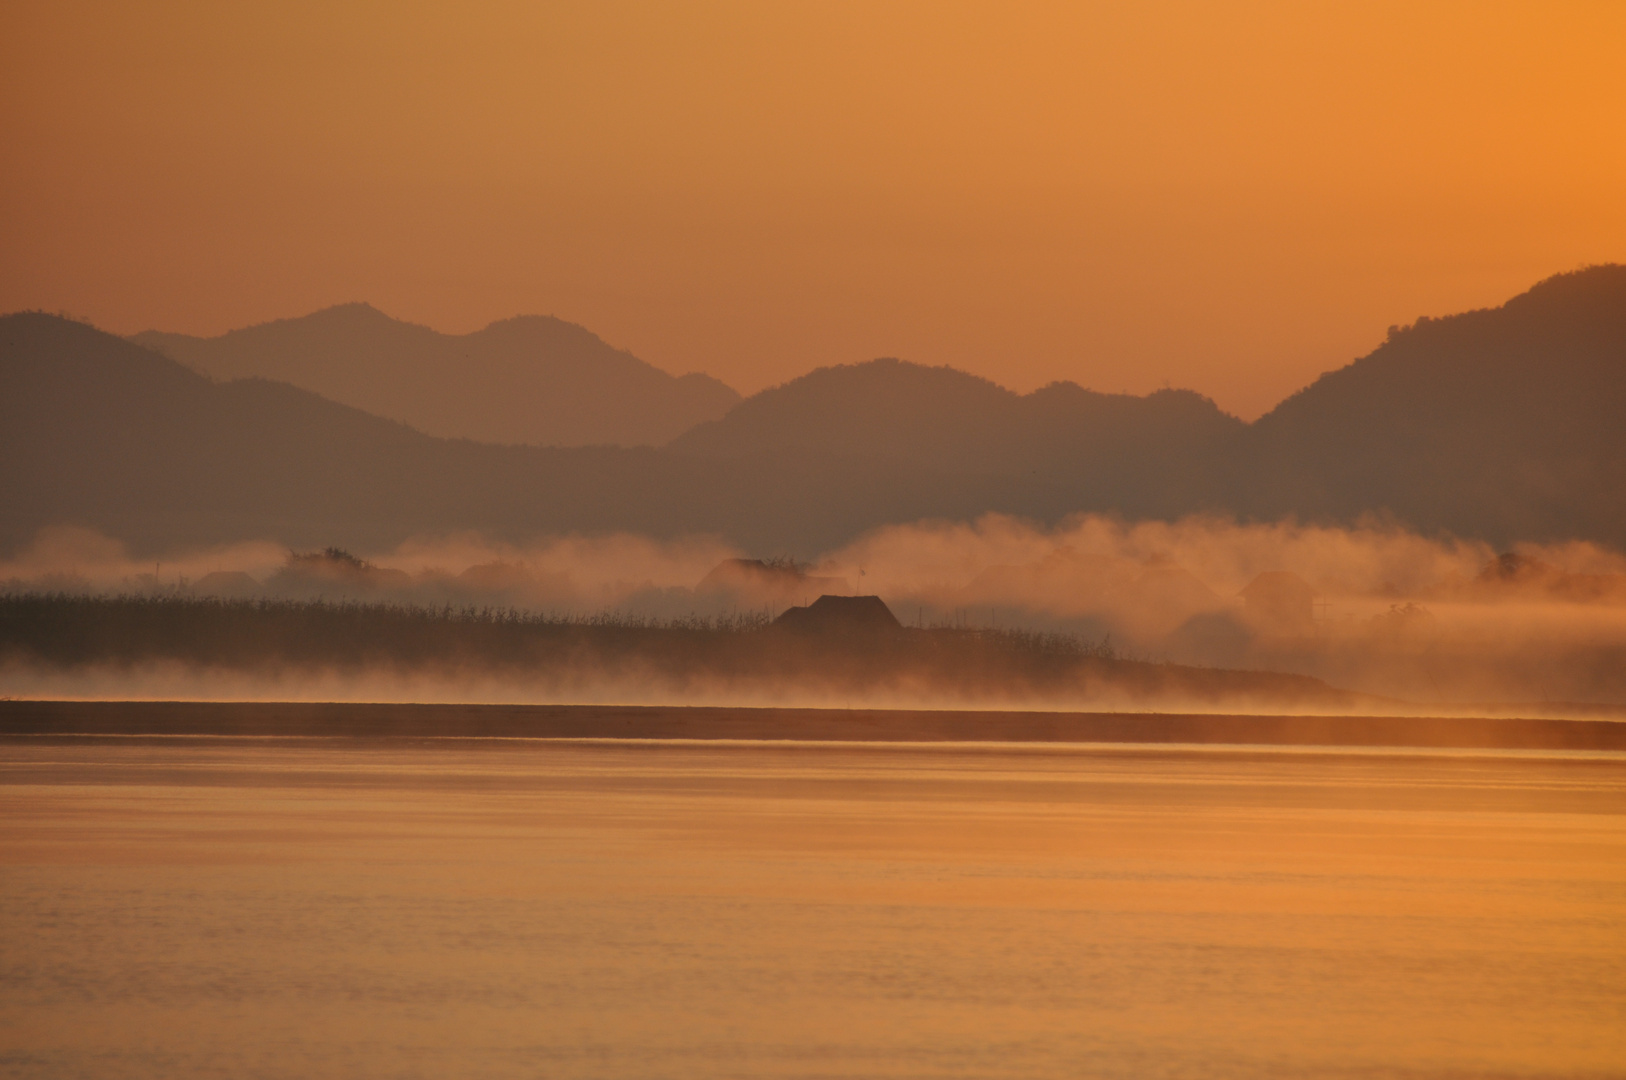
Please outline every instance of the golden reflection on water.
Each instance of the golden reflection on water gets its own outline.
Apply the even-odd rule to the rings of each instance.
[[[1626,1072],[1626,755],[1261,750],[1244,748],[179,739],[12,740],[0,742],[0,1071],[13,1076],[535,1077],[1618,1076]]]

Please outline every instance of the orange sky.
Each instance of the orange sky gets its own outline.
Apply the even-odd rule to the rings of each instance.
[[[152,328],[208,333],[356,299],[451,332],[524,311],[559,314],[669,370],[707,370],[747,393],[821,365],[887,355],[964,367],[1022,391],[1061,377],[1108,391],[1190,385],[1249,418],[1318,374],[1374,347],[1389,324],[1499,302],[1550,273],[1626,257],[1626,2],[1092,3],[614,3],[95,3],[13,0],[0,11],[0,309],[67,310],[120,333]]]

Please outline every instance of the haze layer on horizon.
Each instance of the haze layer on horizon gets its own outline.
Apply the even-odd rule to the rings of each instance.
[[[361,298],[407,320],[462,333],[518,312],[554,313],[672,372],[704,370],[748,394],[821,365],[892,355],[974,371],[1021,392],[1060,378],[1105,391],[1192,387],[1246,418],[1379,343],[1388,324],[1494,304],[1556,271],[1626,257],[1626,145],[1617,127],[1626,110],[1626,8],[1614,3],[1351,3],[947,4],[549,3],[271,5],[28,3],[0,13],[0,137],[11,150],[0,186],[0,309],[67,310],[123,334],[153,328],[205,335]]]

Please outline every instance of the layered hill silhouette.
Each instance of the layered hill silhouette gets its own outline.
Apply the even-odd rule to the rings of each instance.
[[[698,423],[719,417],[740,400],[737,392],[704,373],[673,376],[611,346],[582,327],[549,317],[525,316],[501,321],[467,335],[450,335],[393,319],[364,303],[336,306],[305,317],[269,322],[208,339],[148,330],[131,339],[220,381],[256,377],[286,382],[343,404],[407,424],[428,434],[494,443],[561,446],[662,444]]]
[[[1381,513],[1413,527],[1504,543],[1574,537],[1626,548],[1626,267],[1606,266],[1554,277],[1499,308],[1420,322],[1246,426],[1194,393],[1168,390],[1145,397],[1097,394],[1064,382],[1024,396],[961,372],[888,360],[822,370],[753,397],[658,449],[550,449],[437,438],[285,384],[256,378],[218,383],[148,349],[63,318],[28,313],[0,318],[0,546],[14,550],[44,524],[88,524],[145,550],[238,539],[276,539],[294,546],[379,549],[415,533],[476,529],[511,540],[552,532],[627,529],[659,536],[711,532],[760,553],[818,554],[878,525],[926,518],[967,519],[992,510],[1050,523],[1077,511],[1166,518],[1203,510],[1248,518],[1344,521]]]
[[[1304,517],[1344,519],[1366,510],[1384,510],[1419,527],[1488,538],[1531,539],[1583,537],[1626,546],[1626,266],[1609,265],[1552,277],[1501,306],[1392,328],[1388,340],[1370,355],[1322,377],[1254,423],[1232,487],[1240,511],[1261,515],[1294,512]]]
[[[962,476],[1021,478],[1025,489],[1022,513],[1049,519],[1070,512],[1081,499],[1092,508],[1111,508],[1130,516],[1157,516],[1222,506],[1216,496],[1217,465],[1247,426],[1191,391],[1161,391],[1145,397],[1095,393],[1071,383],[1056,383],[1024,396],[962,371],[885,359],[822,369],[748,399],[721,419],[700,425],[668,445],[672,452],[714,459],[862,460],[882,469],[925,469]]]
[[[1367,513],[1388,514],[1419,529],[1500,540],[1582,537],[1620,544],[1626,540],[1626,378],[1626,266],[1604,266],[1552,277],[1502,306],[1391,328],[1389,339],[1373,353],[1321,378],[1248,426],[1191,391],[1165,390],[1143,397],[1101,394],[1061,382],[1022,397],[970,374],[891,361],[822,369],[746,400],[723,418],[697,427],[669,445],[673,451],[712,458],[841,456],[913,464],[965,474],[992,473],[1036,479],[1025,512],[1045,520],[1072,509],[1110,509],[1134,518],[1216,510],[1245,517],[1348,521]]]
[[[217,383],[162,355],[86,325],[43,313],[0,316],[0,551],[14,551],[46,524],[80,523],[125,541],[138,553],[260,537],[306,548],[334,545],[364,550],[391,546],[412,535],[472,529],[515,541],[550,533],[625,530],[660,536],[711,532],[761,550],[822,550],[881,520],[971,514],[999,493],[916,470],[901,474],[823,460],[788,464],[756,460],[717,462],[646,448],[500,446],[428,435],[280,382],[256,379]]]

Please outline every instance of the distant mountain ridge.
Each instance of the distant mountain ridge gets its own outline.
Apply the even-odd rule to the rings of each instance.
[[[826,367],[748,398],[722,418],[699,425],[668,444],[671,450],[711,457],[777,451],[823,454],[853,454],[977,471],[1004,471],[1048,464],[1061,457],[1107,450],[1146,452],[1148,440],[1166,443],[1205,442],[1233,437],[1246,426],[1194,391],[1164,390],[1144,397],[1088,391],[1070,382],[1056,382],[1023,396],[987,380],[949,367],[927,367],[887,358],[866,363]]]
[[[1049,524],[1080,511],[1166,519],[1203,511],[1249,519],[1348,522],[1373,513],[1417,529],[1493,541],[1582,539],[1626,549],[1626,266],[1602,266],[1549,279],[1498,308],[1418,322],[1358,361],[1326,375],[1249,426],[1186,390],[1135,397],[1094,393],[1065,382],[1022,396],[966,373],[888,360],[822,369],[760,394],[674,438],[664,449],[545,449],[437,439],[284,384],[255,379],[217,384],[157,354],[84,325],[33,313],[0,319],[0,548],[16,548],[44,524],[85,523],[147,550],[225,540],[268,538],[311,548],[331,544],[375,550],[417,533],[475,529],[513,540],[549,533],[630,530],[659,536],[714,533],[759,554],[817,555],[879,525],[925,519],[966,520],[994,511]]]
[[[1087,490],[1089,502],[1133,515],[1178,514],[1194,506],[1206,508],[1216,482],[1218,457],[1245,432],[1246,425],[1194,392],[1163,390],[1144,397],[1093,392],[1063,381],[1020,396],[988,380],[947,367],[930,368],[891,358],[821,369],[747,399],[721,419],[698,426],[667,445],[673,453],[716,459],[851,458],[964,475],[1024,477],[1036,488],[1024,513],[1048,518],[1067,513],[1069,502]]]
[[[493,443],[558,446],[662,444],[696,424],[721,416],[740,399],[734,390],[705,374],[673,376],[605,343],[585,328],[551,317],[523,316],[500,321],[471,334],[449,335],[392,318],[361,302],[328,308],[301,318],[278,320],[208,338],[148,331],[130,339],[216,379],[265,378],[286,382],[341,403],[405,423],[427,434]]]
[[[1250,425],[1220,411],[1211,401],[1190,391],[1165,390],[1143,397],[1103,394],[1060,382],[1022,397],[971,374],[889,360],[822,369],[749,398],[720,419],[699,426],[670,443],[671,451],[717,459],[824,456],[898,462],[960,473],[1034,477],[1022,514],[1050,521],[1072,509],[1107,509],[1133,517],[1212,511],[1252,518],[1351,521],[1365,514],[1386,514],[1417,528],[1499,540],[1586,537],[1626,546],[1626,266],[1606,265],[1551,277],[1501,306],[1399,326],[1375,352],[1321,377]]]
[[[839,463],[710,462],[647,448],[503,446],[436,438],[283,383],[255,378],[218,383],[160,354],[78,322],[37,312],[0,316],[0,553],[14,552],[46,524],[70,523],[93,527],[143,553],[258,538],[306,549],[335,545],[366,551],[391,547],[411,535],[476,530],[494,538],[518,541],[541,535],[627,531],[655,536],[718,533],[751,550],[815,552],[833,546],[880,516],[961,516],[990,501],[995,489],[945,484],[920,472],[899,474]]]
[[[1324,375],[1255,422],[1235,466],[1240,475],[1232,486],[1238,511],[1262,516],[1290,512],[1309,518],[1343,519],[1380,509],[1421,528],[1474,536],[1533,539],[1587,537],[1626,547],[1626,265],[1604,265],[1551,277],[1502,305],[1392,328],[1388,340],[1366,357]]]

